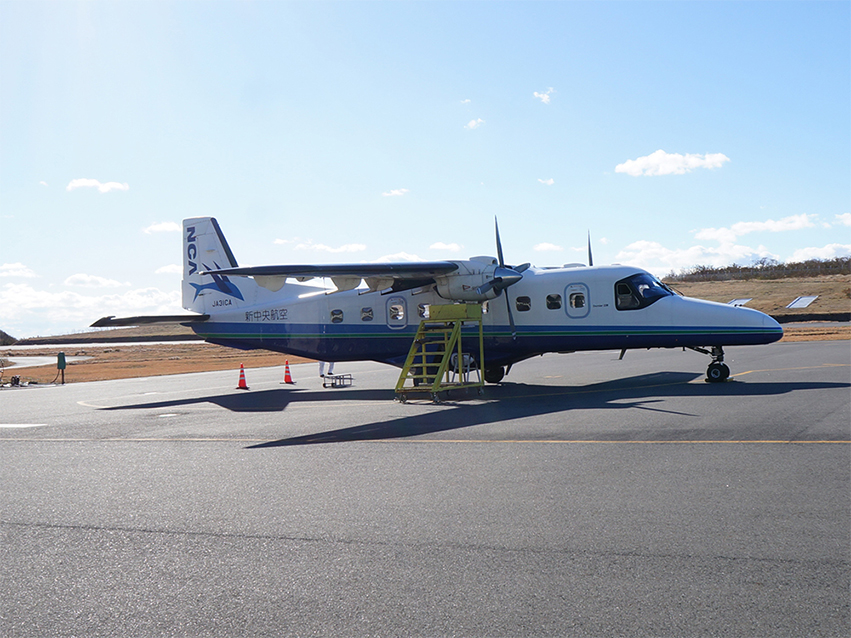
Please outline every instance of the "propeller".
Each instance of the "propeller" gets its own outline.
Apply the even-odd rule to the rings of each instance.
[[[490,290],[494,289],[501,292],[522,279],[522,273],[531,266],[527,263],[515,268],[509,267],[505,265],[497,218],[495,216],[495,231],[498,260],[498,266],[494,272],[494,278],[476,290],[481,294]],[[512,334],[512,339],[516,341],[516,327],[511,308],[511,302],[506,291],[505,297],[507,312]]]
[[[519,281],[522,277],[519,271],[509,268],[498,267],[495,269],[493,279],[492,279],[476,289],[478,293],[482,295],[493,289],[501,291]]]

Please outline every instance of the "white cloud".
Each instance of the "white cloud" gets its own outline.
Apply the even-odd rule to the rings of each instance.
[[[851,226],[851,213],[845,213],[835,215],[836,223],[847,226]]]
[[[555,251],[563,251],[562,247],[548,242],[544,242],[536,245],[533,248],[534,251],[542,252]]]
[[[129,190],[129,185],[126,183],[111,182],[103,183],[95,179],[81,178],[71,180],[66,188],[67,191],[71,191],[79,188],[96,188],[102,193],[106,193],[112,190],[118,190],[125,191]]]
[[[550,186],[554,184],[554,179],[552,178],[545,180],[538,178],[537,182],[538,181],[543,184]]]
[[[162,222],[158,223],[155,223],[142,230],[147,234],[163,232],[180,232],[182,229],[181,225],[175,222]]]
[[[183,270],[182,266],[178,264],[168,264],[170,265],[163,266],[155,270],[155,274],[182,274]]]
[[[480,118],[472,120],[465,125],[464,128],[469,129],[475,129],[480,127],[484,122],[484,120]]]
[[[445,250],[453,252],[458,252],[464,247],[456,243],[447,244],[443,242],[437,242],[429,246],[430,249],[439,250]]]
[[[727,266],[735,262],[744,265],[749,264],[763,257],[779,259],[778,255],[771,253],[763,246],[755,248],[727,243],[717,247],[708,247],[697,245],[682,249],[669,249],[656,242],[641,240],[628,245],[615,256],[615,262],[640,267],[662,276],[671,271],[678,271],[698,265],[717,267]]]
[[[789,257],[788,261],[793,262],[801,262],[813,259],[821,259],[826,260],[841,257],[847,257],[851,256],[851,244],[844,244],[833,243],[820,248],[816,247],[810,247],[797,250]]]
[[[777,220],[773,220],[746,222],[738,222],[727,228],[708,228],[702,229],[695,234],[695,238],[699,240],[716,240],[723,243],[732,243],[739,236],[754,232],[780,232],[807,228],[816,226],[813,222],[815,215],[801,214]]]
[[[409,189],[404,188],[400,189],[394,189],[387,192],[382,192],[382,196],[388,197],[393,196],[402,196],[410,192]]]
[[[65,279],[64,285],[92,288],[113,287],[130,286],[129,282],[124,284],[115,280],[109,279],[102,277],[78,273]]]
[[[648,156],[640,157],[634,160],[629,160],[616,166],[615,172],[628,174],[634,176],[649,176],[675,174],[682,174],[690,172],[696,168],[707,168],[712,169],[717,168],[730,161],[728,157],[720,153],[702,155],[698,154],[689,154],[683,155],[676,153],[667,153],[660,149]]]
[[[607,238],[603,237],[602,236],[599,240],[600,243],[604,245],[608,244],[609,242],[609,240]]]
[[[40,181],[39,184],[42,185],[46,187],[48,186],[47,182],[43,181]]]
[[[404,262],[420,262],[425,260],[416,255],[402,252],[383,256],[368,263],[381,263]]]
[[[461,99],[461,104],[467,104],[471,103],[471,100],[469,99],[463,99],[462,101]]]
[[[547,91],[543,93],[533,92],[533,97],[540,99],[543,104],[549,104],[551,99],[550,96],[554,91],[553,87],[549,87]]]
[[[20,262],[14,263],[5,263],[0,266],[0,277],[16,277],[33,278],[38,276],[35,272],[30,269]]]
[[[297,244],[295,248],[298,250],[310,250],[323,252],[336,253],[359,252],[367,249],[366,245],[360,244],[346,244],[336,248],[321,244],[316,244],[311,242]]]

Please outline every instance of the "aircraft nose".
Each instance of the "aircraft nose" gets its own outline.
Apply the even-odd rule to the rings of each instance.
[[[768,328],[774,330],[780,330],[781,334],[783,333],[783,326],[772,317],[764,313],[763,320],[763,327]]]

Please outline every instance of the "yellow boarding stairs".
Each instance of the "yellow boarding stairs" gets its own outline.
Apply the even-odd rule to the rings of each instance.
[[[396,386],[395,391],[400,401],[405,402],[409,394],[430,394],[433,402],[439,402],[439,393],[455,389],[478,388],[481,395],[484,383],[479,362],[483,361],[482,305],[478,304],[429,305],[429,318],[422,320],[420,324]],[[473,356],[476,350],[467,345],[473,340],[469,334],[462,345],[462,328],[466,322],[478,324],[478,357]]]

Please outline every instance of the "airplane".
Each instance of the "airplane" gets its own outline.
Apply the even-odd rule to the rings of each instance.
[[[325,361],[371,360],[402,368],[421,319],[427,318],[429,305],[464,302],[483,304],[482,324],[484,349],[483,376],[487,383],[500,383],[514,364],[539,355],[594,350],[620,350],[621,359],[627,350],[683,347],[711,356],[705,378],[710,382],[726,382],[731,371],[724,361],[724,346],[769,344],[782,338],[784,330],[772,317],[752,309],[683,297],[643,269],[625,265],[593,266],[589,237],[588,264],[570,264],[560,267],[513,266],[505,264],[498,226],[495,219],[497,257],[483,256],[448,261],[306,265],[239,266],[215,217],[197,217],[183,220],[183,262],[182,303],[191,315],[101,318],[92,327],[131,325],[170,321],[186,325],[208,342],[243,349],[263,349]],[[336,290],[303,282],[326,278],[332,281]]]

